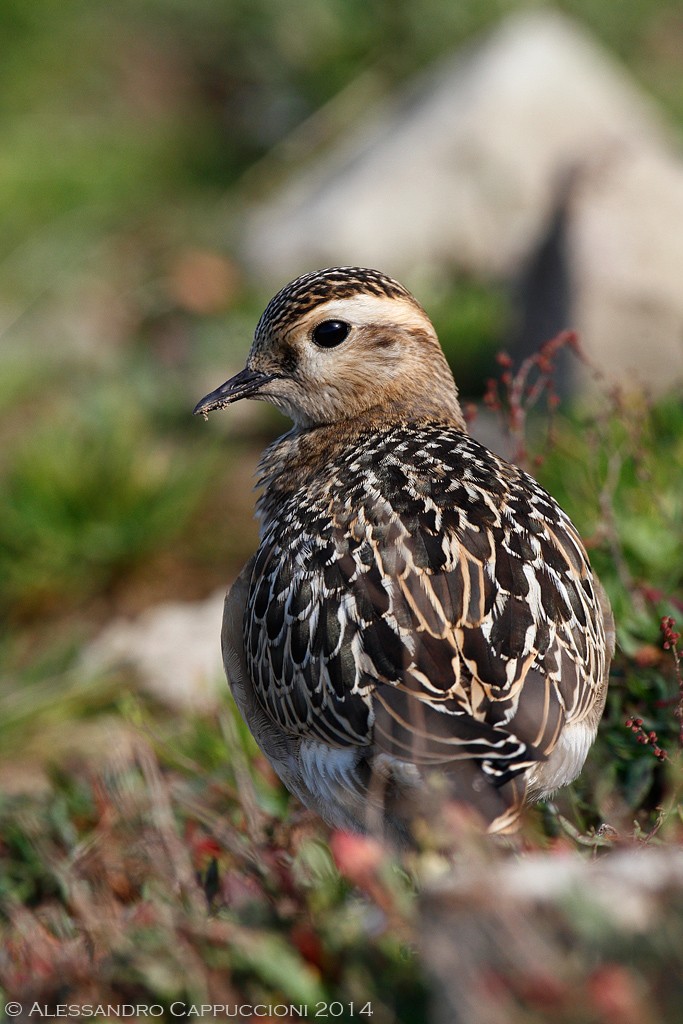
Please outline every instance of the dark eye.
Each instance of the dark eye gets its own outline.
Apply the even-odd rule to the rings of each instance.
[[[329,320],[318,324],[314,329],[312,334],[313,340],[318,346],[325,348],[332,348],[337,346],[345,340],[350,330],[350,325],[344,322],[335,320]]]

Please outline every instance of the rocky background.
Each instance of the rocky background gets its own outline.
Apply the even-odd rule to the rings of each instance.
[[[221,3],[216,0],[18,2],[2,4],[0,243],[0,997],[54,1009],[61,1004],[155,1005],[169,1018],[175,1004],[268,1005],[274,1021],[289,1004],[379,1022],[678,1024],[683,991],[680,624],[683,617],[683,16],[678,2],[567,0],[562,4],[411,2]],[[411,286],[434,319],[465,399],[473,432],[531,469],[567,508],[582,532],[615,608],[619,642],[605,722],[583,778],[554,803],[532,811],[520,837],[510,844],[490,843],[457,808],[445,809],[443,830],[407,861],[365,840],[330,832],[287,799],[235,714],[219,664],[221,595],[255,545],[252,475],[261,448],[286,425],[272,410],[247,403],[204,424],[189,415],[196,400],[242,366],[257,317],[273,291],[301,271],[336,262],[375,265]]]

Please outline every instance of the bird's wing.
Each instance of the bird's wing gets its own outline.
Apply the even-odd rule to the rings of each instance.
[[[385,456],[380,467],[361,481],[360,490],[321,495],[316,504],[307,491],[284,510],[277,527],[265,535],[253,569],[245,625],[247,660],[257,696],[268,715],[286,731],[340,746],[373,743],[386,754],[419,764],[440,765],[463,759],[477,759],[493,780],[501,784],[551,752],[564,725],[589,713],[604,675],[604,639],[591,571],[581,541],[567,516],[535,481],[467,439],[459,441],[472,447],[463,467],[445,451],[432,454],[430,464]]]
[[[298,753],[295,739],[277,726],[265,712],[256,695],[245,657],[243,624],[245,607],[249,591],[249,585],[255,560],[255,555],[245,566],[226,594],[221,633],[221,647],[226,674],[236,705],[260,748],[266,755],[290,790],[301,796],[302,786],[298,764]]]

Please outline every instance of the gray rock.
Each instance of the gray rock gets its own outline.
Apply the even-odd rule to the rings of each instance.
[[[122,667],[132,670],[139,679],[141,686],[159,701],[177,710],[207,712],[216,708],[227,691],[220,649],[220,639],[224,594],[223,589],[203,601],[166,603],[149,609],[134,620],[120,619],[114,621],[84,650],[82,663],[85,671],[97,672]]]
[[[298,271],[337,262],[375,265],[408,279],[428,266],[440,270],[452,266],[480,274],[510,275],[520,265],[542,232],[554,206],[558,184],[565,171],[614,143],[656,141],[663,135],[655,111],[616,64],[579,28],[553,12],[516,15],[504,22],[481,46],[446,63],[393,103],[374,111],[325,157],[251,214],[245,231],[247,261],[261,277],[276,285]]]
[[[607,377],[618,377],[626,388],[643,386],[658,393],[683,380],[683,199],[683,163],[656,149],[620,147],[587,167],[577,178],[570,201],[568,237],[571,282],[574,296],[573,321],[580,332],[587,354]]]
[[[334,149],[249,213],[244,234],[247,260],[254,273],[271,286],[280,285],[300,271],[331,264],[375,265],[424,293],[425,280],[435,282],[457,272],[510,282],[525,278],[523,332],[527,351],[567,325],[578,329],[588,356],[603,373],[659,389],[683,374],[683,289],[679,286],[683,258],[683,165],[670,149],[660,116],[624,70],[581,29],[553,11],[541,11],[511,16],[478,47],[439,67],[406,95],[369,113]]]
[[[479,850],[479,859],[462,858],[455,869],[425,887],[420,904],[420,929],[423,960],[433,982],[433,1024],[502,1024],[529,1019],[662,1021],[672,1024],[680,1019],[681,979],[680,931],[683,894],[683,851],[675,847],[629,847],[592,860],[578,854],[550,855],[538,852],[517,860],[492,861]],[[612,1006],[620,996],[612,1015],[586,1012],[585,1003],[600,997],[598,985]],[[641,965],[646,976],[656,980],[648,994],[634,968]]]

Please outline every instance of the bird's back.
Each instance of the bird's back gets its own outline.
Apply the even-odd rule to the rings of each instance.
[[[401,815],[398,796],[435,769],[453,781],[452,795],[476,804],[487,819],[504,821],[507,807],[516,809],[525,795],[540,795],[578,775],[601,713],[609,659],[600,593],[582,544],[569,518],[535,481],[452,426],[435,422],[384,425],[363,422],[336,429],[323,427],[286,436],[270,450],[263,462],[262,541],[251,570],[244,610],[244,659],[255,700],[275,729],[289,737],[304,787],[312,789],[316,806],[331,822],[363,828],[363,802],[356,799],[380,775],[384,780],[382,798],[392,816]],[[321,783],[326,757],[334,782]]]

